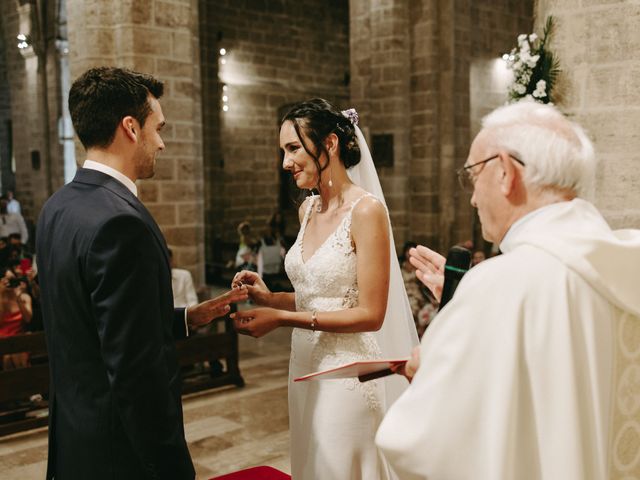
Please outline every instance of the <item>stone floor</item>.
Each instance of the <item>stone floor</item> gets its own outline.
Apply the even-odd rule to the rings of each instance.
[[[280,329],[261,339],[240,336],[240,368],[246,383],[244,388],[228,387],[190,395],[183,398],[186,436],[196,469],[198,479],[206,479],[243,468],[260,465],[268,465],[289,473],[288,441],[287,382],[290,335],[290,329]],[[4,480],[19,480],[44,479],[46,467],[47,443],[47,432],[45,428],[0,439],[0,477]]]

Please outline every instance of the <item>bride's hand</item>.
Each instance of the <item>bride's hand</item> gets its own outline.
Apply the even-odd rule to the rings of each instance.
[[[279,326],[278,315],[278,310],[270,308],[260,308],[256,309],[239,311],[230,315],[234,322],[234,326],[237,332],[243,334],[258,338],[263,336],[270,332]]]
[[[416,269],[416,276],[432,293],[439,303],[441,298],[444,281],[444,270],[446,258],[434,251],[419,244],[416,248],[409,249],[409,261]]]
[[[231,288],[246,288],[250,299],[258,305],[268,305],[268,300],[271,294],[271,292],[258,274],[255,272],[244,270],[235,275],[232,281]]]

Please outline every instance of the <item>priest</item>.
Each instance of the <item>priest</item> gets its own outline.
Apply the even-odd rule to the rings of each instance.
[[[464,276],[454,296],[429,327],[416,354],[405,370],[412,384],[388,412],[377,433],[377,443],[402,479],[429,479],[520,480],[549,479],[602,480],[640,471],[640,298],[636,275],[640,262],[640,230],[613,231],[595,207],[584,198],[594,187],[596,164],[592,144],[581,129],[553,107],[526,101],[496,109],[483,120],[483,128],[472,144],[467,161],[459,173],[461,183],[472,191],[471,203],[478,211],[484,238],[499,245],[502,254],[477,265]],[[444,258],[421,246],[411,252],[418,278],[437,292],[441,286]]]

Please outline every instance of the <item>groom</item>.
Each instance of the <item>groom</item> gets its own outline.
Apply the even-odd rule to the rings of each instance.
[[[37,253],[44,319],[51,373],[49,447],[47,479],[120,479],[193,479],[195,474],[184,436],[179,369],[174,341],[188,335],[187,325],[199,326],[229,311],[229,303],[245,299],[246,293],[241,288],[187,309],[173,309],[169,257],[165,241],[155,221],[137,197],[136,180],[152,177],[158,153],[165,148],[160,133],[165,121],[159,101],[164,85],[153,77],[118,68],[92,68],[74,82],[68,98],[74,127],[89,156],[72,181],[51,197],[42,210],[38,224]]]

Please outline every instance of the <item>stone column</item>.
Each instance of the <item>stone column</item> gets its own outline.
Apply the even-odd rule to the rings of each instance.
[[[452,245],[473,238],[474,216],[468,196],[457,187],[456,171],[465,161],[471,140],[470,67],[475,58],[497,58],[510,47],[523,25],[530,29],[531,0],[499,5],[488,0],[435,0],[397,1],[351,0],[351,99],[361,109],[372,134],[392,127],[395,140],[396,164],[392,170],[383,167],[380,172],[386,194],[391,200],[391,211],[398,240],[405,238],[420,242],[444,252]],[[489,93],[481,86],[475,90],[481,95]]]
[[[445,251],[451,244],[471,237],[471,216],[467,198],[462,199],[456,187],[455,170],[468,149],[469,107],[468,69],[469,59],[469,0],[374,1],[351,1],[351,38],[352,100],[363,112],[363,116],[372,136],[381,133],[392,133],[394,140],[394,166],[378,168],[390,209],[398,246],[405,240],[415,240]]]
[[[359,110],[363,130],[366,134],[377,166],[381,159],[380,152],[376,150],[377,138],[387,137],[382,143],[392,141],[393,166],[382,165],[377,168],[388,205],[394,230],[396,246],[400,247],[409,237],[410,205],[407,193],[409,186],[411,155],[410,139],[411,133],[410,102],[410,63],[409,2],[405,0],[394,0],[372,1],[350,1],[351,65],[352,74],[351,93],[352,104]]]
[[[203,175],[201,137],[202,124],[200,106],[200,70],[197,0],[67,0],[71,78],[76,78],[89,67],[103,65],[119,66],[154,75],[165,83],[165,92],[161,102],[167,122],[163,135],[167,149],[159,156],[154,179],[139,182],[140,197],[159,224],[174,255],[176,265],[191,270],[197,285],[204,281],[204,252]],[[80,150],[76,156],[81,162],[85,154]]]
[[[548,15],[553,15],[556,20],[556,33],[550,45],[559,58],[562,75],[558,85],[561,96],[558,102],[560,108],[583,126],[594,143],[599,164],[595,194],[595,203],[614,227],[640,227],[640,169],[638,165],[638,152],[640,148],[640,138],[638,134],[640,94],[640,52],[637,47],[640,42],[638,23],[640,16],[640,5],[636,2],[615,2],[604,0],[538,0],[536,7],[536,26],[541,29]]]
[[[410,96],[411,110],[411,156],[409,185],[410,199],[410,230],[412,239],[436,249],[440,248],[439,212],[440,208],[439,175],[440,142],[439,131],[439,100],[440,94],[438,76],[438,68],[440,63],[438,51],[438,13],[437,2],[429,0],[411,2],[410,8],[411,56]]]
[[[16,196],[22,205],[23,214],[28,221],[34,221],[42,205],[57,186],[62,185],[62,150],[57,140],[57,121],[59,114],[59,86],[57,71],[58,53],[51,39],[55,37],[55,15],[54,2],[28,2],[6,1],[0,3],[0,11],[3,23],[7,78],[11,95],[12,151],[15,164],[15,183],[10,179],[10,183],[2,187],[16,189]],[[17,34],[28,36],[28,46],[22,49],[18,48]]]
[[[11,167],[11,146],[12,142],[11,135],[11,102],[9,84],[7,76],[6,47],[4,29],[0,20],[0,181],[2,190],[9,188],[14,188],[15,179]]]
[[[205,192],[208,244],[208,260],[215,264],[223,264],[235,258],[238,240],[237,225],[244,220],[250,221],[256,234],[263,235],[267,218],[278,209],[286,221],[285,234],[290,242],[294,240],[299,227],[297,199],[301,193],[294,185],[290,174],[283,172],[279,146],[279,120],[295,103],[317,97],[325,98],[341,108],[349,106],[349,47],[348,1],[333,2],[329,9],[326,0],[301,0],[297,2],[260,1],[242,2],[216,2],[200,0],[202,69],[203,147],[205,162]]]
[[[438,23],[438,53],[435,73],[438,78],[439,93],[437,106],[438,110],[439,150],[439,197],[440,201],[439,236],[440,250],[444,251],[454,244],[471,238],[471,210],[467,196],[463,194],[458,187],[456,177],[456,170],[461,167],[468,152],[469,138],[469,74],[470,52],[470,17],[468,0],[439,0],[437,13]]]

